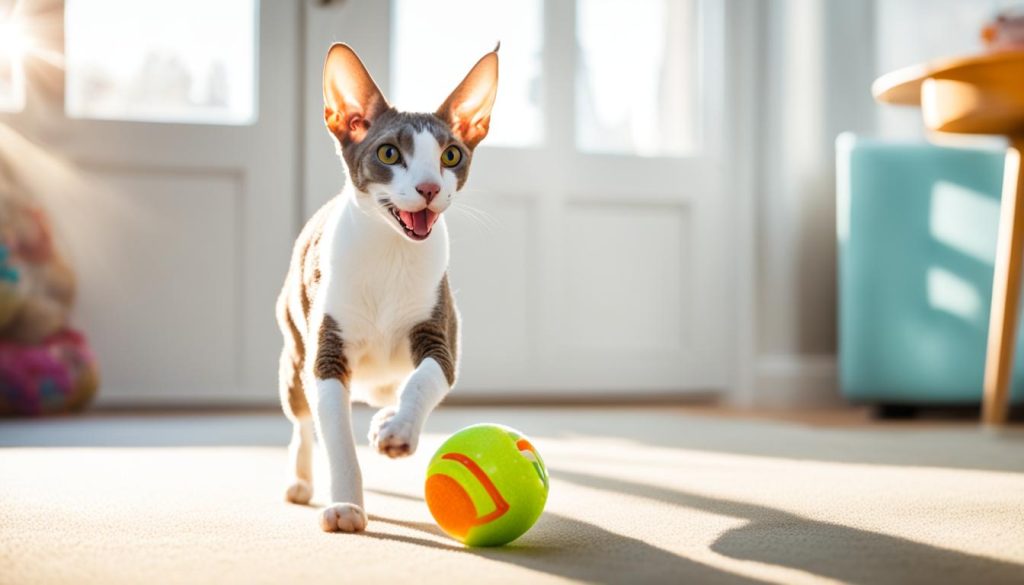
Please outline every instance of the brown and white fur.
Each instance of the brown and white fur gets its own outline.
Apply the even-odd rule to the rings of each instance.
[[[435,114],[400,113],[389,105],[355,53],[346,44],[334,44],[327,55],[323,77],[326,126],[335,139],[349,179],[342,191],[311,217],[295,244],[291,265],[277,304],[277,318],[285,340],[280,365],[280,390],[284,412],[295,425],[289,450],[295,478],[285,494],[288,501],[306,505],[311,499],[314,428],[329,468],[330,504],[321,512],[320,525],[326,531],[356,532],[366,527],[361,474],[356,455],[349,402],[359,400],[382,408],[372,419],[369,437],[372,448],[392,458],[413,454],[426,418],[455,383],[458,354],[458,318],[447,275],[449,244],[443,213],[465,183],[474,147],[486,136],[497,87],[497,49],[483,56]],[[383,145],[397,148],[399,157],[388,165],[395,152],[378,153]],[[452,166],[448,149],[457,148],[462,159]]]

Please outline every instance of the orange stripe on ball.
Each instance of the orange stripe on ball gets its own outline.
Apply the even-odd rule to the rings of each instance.
[[[428,477],[425,488],[425,499],[432,514],[440,526],[447,532],[459,538],[465,538],[471,528],[476,524],[477,514],[473,503],[469,495],[461,485],[452,477],[442,474],[435,474]]]
[[[521,439],[515,444],[520,451],[527,450],[536,454],[536,451],[532,444],[526,439]]]
[[[495,505],[495,510],[488,514],[476,520],[476,524],[485,524],[499,518],[508,511],[510,507],[490,478],[472,459],[465,455],[460,453],[448,453],[442,456],[442,459],[453,460],[465,466],[477,479],[485,489]]]

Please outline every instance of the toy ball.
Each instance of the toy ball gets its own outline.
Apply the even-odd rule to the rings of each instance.
[[[436,522],[450,536],[469,546],[499,546],[513,541],[532,527],[543,511],[549,491],[549,477],[539,453],[524,435],[508,427],[492,424],[478,424],[458,431],[442,444],[429,463],[425,487],[425,500]]]

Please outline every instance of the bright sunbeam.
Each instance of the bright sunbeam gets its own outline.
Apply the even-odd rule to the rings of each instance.
[[[24,108],[26,96],[26,72],[39,62],[59,69],[64,67],[64,60],[56,40],[61,37],[62,23],[59,10],[44,6],[33,9],[18,1],[8,10],[0,8],[0,110],[19,111]],[[33,70],[34,77],[44,86],[56,86],[53,72]]]
[[[39,68],[35,59],[62,69],[63,60],[54,41],[62,32],[61,10],[39,3],[32,5],[17,0],[11,5],[0,5],[0,110],[15,112],[24,110],[26,98],[26,70],[31,69],[33,80],[39,82],[44,89],[48,83],[52,85],[57,70],[45,71],[46,67]],[[48,149],[34,142],[19,131],[5,124],[0,124],[0,191],[6,197],[20,197],[29,193],[53,209],[60,202],[47,200],[52,194],[79,193],[85,191],[74,166]]]

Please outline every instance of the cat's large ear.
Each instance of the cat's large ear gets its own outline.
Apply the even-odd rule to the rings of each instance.
[[[370,75],[354,51],[347,44],[335,43],[330,49],[326,58],[323,73],[324,116],[327,127],[338,139],[342,145],[354,142],[358,143],[364,138],[375,117],[389,108],[387,101]]]
[[[450,125],[453,131],[471,150],[487,135],[491,113],[496,96],[498,80],[498,46],[493,52],[488,53],[478,61],[464,79],[435,113]]]

